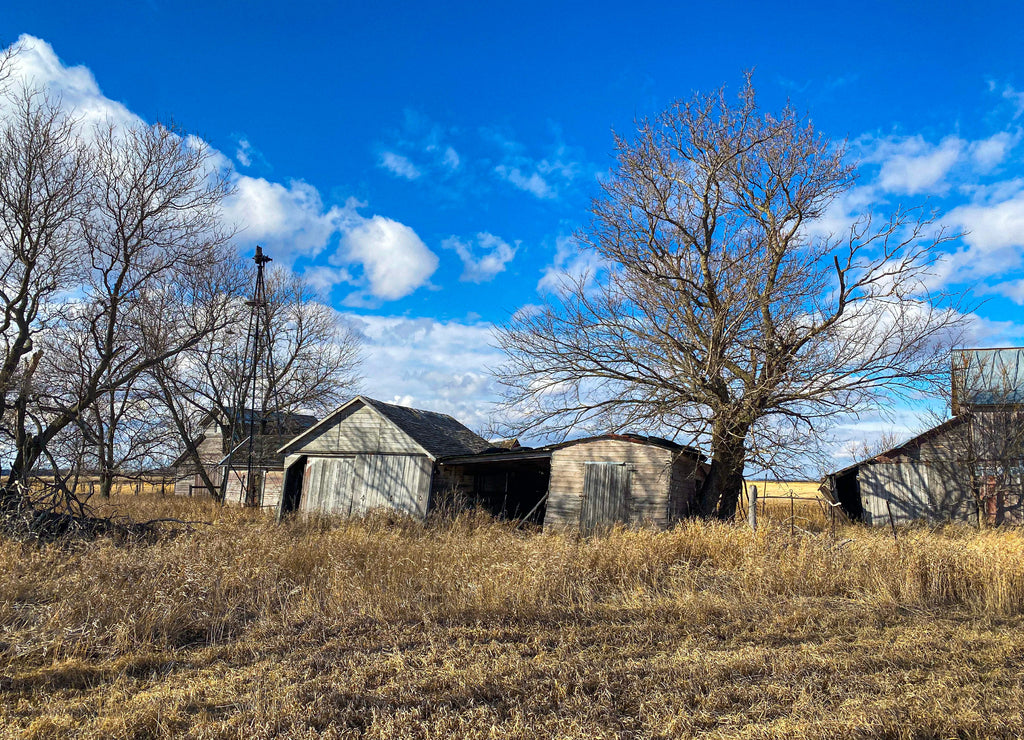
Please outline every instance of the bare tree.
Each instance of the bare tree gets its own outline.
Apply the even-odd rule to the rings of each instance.
[[[263,432],[272,433],[276,425],[271,422],[296,412],[322,414],[350,395],[358,384],[361,355],[360,337],[330,307],[323,304],[302,278],[282,269],[271,271],[266,281],[269,348],[270,362],[264,356],[256,380],[256,409],[269,412]],[[209,491],[219,490],[202,461],[196,443],[200,422],[209,414],[226,421],[237,437],[229,441],[229,446],[239,443],[246,434],[252,386],[246,382],[247,354],[252,350],[245,332],[250,310],[240,290],[226,307],[228,331],[208,335],[186,352],[153,369],[152,374],[189,460]],[[251,285],[251,272],[237,267],[238,285]],[[283,433],[296,432],[285,425]]]
[[[747,463],[770,465],[775,452],[806,450],[837,415],[885,405],[942,377],[949,348],[964,320],[951,296],[927,290],[926,279],[939,254],[935,247],[951,237],[918,211],[898,208],[885,219],[867,213],[840,234],[818,234],[815,223],[855,181],[855,168],[846,161],[846,147],[829,142],[789,106],[777,114],[759,110],[749,76],[735,105],[720,91],[674,104],[653,121],[641,120],[633,141],[616,136],[617,163],[592,206],[592,222],[577,238],[603,262],[602,271],[567,280],[563,292],[536,311],[516,313],[498,333],[508,359],[498,373],[506,389],[505,404],[518,432],[531,428],[562,436],[577,427],[619,430],[631,428],[671,434],[710,448],[710,472],[699,494],[699,510],[706,516],[733,517]]]
[[[222,266],[230,256],[229,235],[219,227],[219,206],[229,187],[213,168],[205,145],[159,124],[86,131],[43,94],[27,90],[14,97],[14,113],[5,117],[0,132],[0,299],[3,312],[0,413],[14,454],[3,497],[8,505],[22,505],[18,486],[68,427],[81,427],[99,402],[128,388],[148,369],[168,360],[223,327],[225,312],[214,307],[227,301]]]

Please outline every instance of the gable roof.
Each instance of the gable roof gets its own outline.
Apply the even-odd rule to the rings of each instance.
[[[946,420],[935,426],[894,447],[851,464],[835,472],[829,473],[827,477],[843,475],[868,464],[893,462],[900,454],[906,454],[919,447],[924,443],[940,435],[965,423],[970,417],[971,413],[964,413]]]
[[[278,452],[283,453],[328,426],[351,406],[360,403],[376,412],[411,438],[435,459],[445,456],[477,453],[490,447],[489,443],[449,415],[387,403],[364,396],[356,396],[336,409],[319,422],[292,439],[280,448]]]

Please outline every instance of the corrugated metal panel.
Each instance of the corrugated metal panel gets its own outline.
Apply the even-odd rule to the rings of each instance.
[[[889,522],[890,509],[894,522],[901,523],[923,519],[934,521],[967,519],[973,512],[973,501],[967,480],[967,470],[953,463],[941,465],[911,460],[892,463],[875,463],[863,466],[858,474],[866,522],[877,525],[883,525]]]
[[[617,522],[628,522],[630,517],[629,506],[629,492],[630,470],[626,465],[617,463],[586,462],[584,466],[583,499],[580,514],[580,531],[586,533],[609,526]]]

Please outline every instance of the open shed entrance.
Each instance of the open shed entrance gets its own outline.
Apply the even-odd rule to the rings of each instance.
[[[301,500],[307,457],[303,456],[286,469],[283,488],[280,513],[284,515],[298,510]]]
[[[852,521],[859,521],[863,515],[863,508],[858,477],[858,468],[854,467],[833,477],[834,494],[845,514]]]
[[[550,473],[550,454],[509,453],[487,456],[464,457],[446,464],[450,475],[459,481],[459,488],[467,503],[483,509],[497,518],[505,520],[523,520],[539,525],[543,525]]]

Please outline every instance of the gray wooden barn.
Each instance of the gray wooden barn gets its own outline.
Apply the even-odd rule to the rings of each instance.
[[[445,456],[474,454],[490,447],[488,442],[448,415],[386,403],[363,396],[357,396],[330,413],[321,421],[287,443],[279,451],[284,457],[285,472],[279,509],[282,514],[298,511],[358,516],[376,508],[387,508],[419,518],[425,517],[431,506],[431,492],[438,482],[435,477],[437,460]]]
[[[617,523],[666,527],[690,514],[697,488],[708,472],[704,457],[696,450],[665,439],[626,434],[611,434],[563,442],[543,447],[496,450],[468,456],[451,456],[438,461],[447,485],[441,489],[449,495],[456,494],[502,518],[527,519],[546,528],[578,527],[585,533]]]
[[[850,518],[874,525],[926,520],[931,522],[977,520],[979,515],[994,524],[1024,522],[1024,411],[1024,349],[1006,349],[959,350],[954,356],[951,382],[953,417],[900,445],[828,475],[826,490]]]

